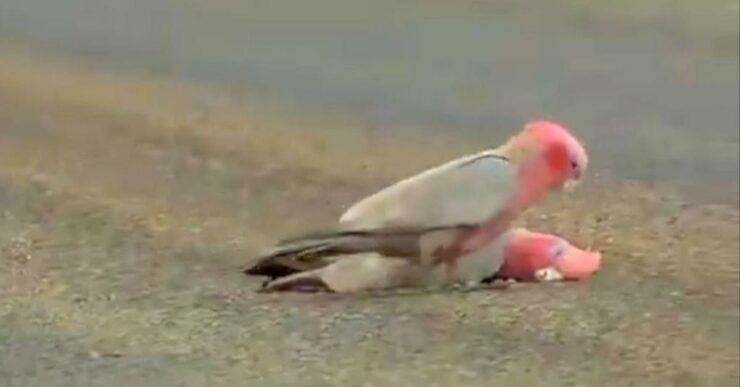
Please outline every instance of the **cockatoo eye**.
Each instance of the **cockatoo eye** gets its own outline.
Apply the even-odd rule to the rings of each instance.
[[[571,179],[576,180],[580,180],[581,174],[581,166],[579,162],[576,158],[571,157],[570,162],[570,172],[569,174]]]
[[[552,262],[555,263],[561,258],[565,251],[568,244],[565,240],[561,239],[559,239],[551,249],[550,252],[550,257]]]

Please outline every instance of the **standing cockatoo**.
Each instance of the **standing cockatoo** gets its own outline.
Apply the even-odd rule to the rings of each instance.
[[[564,127],[554,122],[536,121],[526,125],[523,130],[500,147],[456,159],[396,183],[354,204],[339,219],[339,230],[284,241],[245,270],[247,274],[270,275],[267,269],[282,261],[303,262],[310,267],[313,260],[323,261],[332,256],[344,256],[361,253],[376,253],[379,259],[399,259],[411,262],[426,272],[435,271],[441,263],[446,277],[455,278],[459,262],[484,253],[489,249],[496,249],[497,239],[508,229],[511,222],[521,211],[540,199],[546,192],[579,181],[588,166],[588,155],[581,143]],[[481,272],[481,279],[497,271],[503,262],[503,257],[487,263],[492,266]]]
[[[276,276],[267,286],[266,290],[279,291],[302,290],[325,290],[342,293],[404,288],[439,287],[456,284],[476,285],[496,279],[508,279],[527,282],[538,282],[585,279],[599,269],[601,262],[600,252],[579,249],[564,239],[555,235],[534,232],[521,228],[509,229],[494,242],[472,255],[466,256],[460,263],[453,277],[449,277],[442,266],[429,271],[403,258],[384,257],[375,253],[363,253],[337,259],[311,260],[312,268],[306,266],[306,262],[282,261],[282,275],[277,268],[276,262],[271,272]],[[504,263],[499,265],[502,258]]]

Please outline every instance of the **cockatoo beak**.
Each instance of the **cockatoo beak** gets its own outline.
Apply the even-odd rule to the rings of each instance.
[[[602,258],[600,252],[596,251],[582,250],[569,244],[554,265],[554,267],[562,276],[565,280],[581,280],[587,278],[599,269],[601,264]]]

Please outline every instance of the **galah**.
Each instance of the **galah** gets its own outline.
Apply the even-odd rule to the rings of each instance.
[[[527,282],[537,282],[584,279],[599,269],[602,256],[597,252],[581,250],[562,238],[554,235],[534,232],[521,228],[507,230],[493,243],[462,260],[453,276],[448,275],[441,266],[428,271],[406,259],[384,257],[376,253],[363,253],[336,260],[312,261],[317,267],[310,269],[299,262],[293,262],[295,273],[274,279],[267,284],[265,290],[278,291],[322,290],[343,293],[380,290],[398,288],[437,288],[457,284],[477,285],[496,279],[510,279]],[[501,258],[505,262],[499,269]]]
[[[510,279],[523,282],[541,282],[565,280],[572,281],[583,280],[599,270],[602,260],[600,252],[580,249],[561,237],[555,235],[542,233],[519,228],[509,232],[509,237],[505,247],[505,260],[493,279]]]
[[[378,259],[402,259],[417,265],[423,270],[433,270],[443,263],[447,277],[454,277],[459,263],[467,257],[495,247],[497,238],[509,228],[511,222],[521,211],[537,201],[548,191],[572,185],[580,180],[588,166],[588,158],[584,146],[564,127],[551,121],[535,121],[527,124],[521,131],[499,147],[458,158],[400,181],[352,205],[340,218],[338,230],[283,241],[275,248],[257,259],[256,264],[244,270],[247,274],[272,276],[269,268],[290,267],[280,261],[302,262],[310,267],[316,259],[321,262],[332,256],[346,257],[360,253],[378,253]],[[495,273],[504,261],[500,258],[492,263]]]

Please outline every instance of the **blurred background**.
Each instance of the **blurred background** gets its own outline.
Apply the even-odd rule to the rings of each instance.
[[[545,374],[552,385],[612,383],[662,385],[737,385],[738,263],[737,212],[740,156],[738,0],[626,0],[618,2],[571,0],[0,0],[0,244],[9,268],[0,275],[0,348],[0,376],[17,385],[117,385],[135,380],[144,385],[233,385],[247,380],[275,385],[360,384],[478,385],[494,377],[511,385],[541,385]],[[250,255],[282,236],[332,222],[349,203],[397,179],[453,157],[501,143],[526,122],[540,117],[562,122],[584,140],[593,160],[587,187],[575,198],[556,199],[523,220],[530,226],[564,234],[577,243],[594,243],[612,257],[605,274],[586,286],[510,296],[499,305],[484,295],[327,302],[257,297],[237,271]],[[356,332],[369,332],[376,339],[368,345]],[[341,338],[324,338],[339,329]]]
[[[736,1],[716,0],[705,2],[659,0],[622,2],[618,5],[573,0],[553,1],[510,1],[319,0],[310,2],[287,0],[264,1],[78,0],[5,0],[0,3],[0,32],[4,38],[24,41],[41,50],[83,58],[107,69],[134,70],[183,82],[205,81],[227,90],[245,90],[264,103],[293,114],[320,113],[327,119],[336,114],[349,115],[378,130],[446,131],[492,145],[533,117],[549,117],[566,123],[588,142],[597,168],[606,168],[621,177],[715,183],[738,182],[738,13]]]

